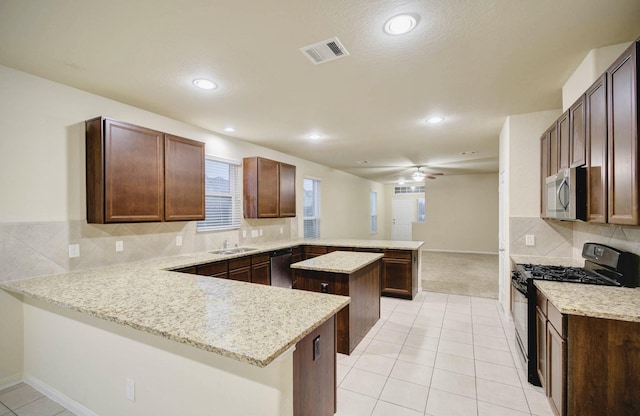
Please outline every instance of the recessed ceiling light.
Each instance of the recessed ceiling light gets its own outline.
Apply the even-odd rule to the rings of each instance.
[[[401,35],[409,32],[415,28],[417,24],[417,20],[415,16],[408,14],[401,14],[391,18],[385,23],[384,28],[385,33],[392,35]]]
[[[217,88],[217,84],[210,80],[201,78],[193,80],[193,83],[196,87],[207,90],[212,90],[216,88]]]
[[[235,128],[231,127],[227,127],[223,129],[225,130],[223,131],[228,132],[235,132]]]
[[[313,140],[318,140],[322,138],[322,135],[318,133],[311,133],[308,137]]]
[[[427,123],[432,124],[436,124],[440,123],[445,120],[445,118],[441,116],[434,116],[426,120]]]

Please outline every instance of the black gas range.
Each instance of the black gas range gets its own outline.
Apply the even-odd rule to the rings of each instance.
[[[535,385],[541,385],[536,370],[537,353],[536,348],[536,317],[535,313],[536,299],[536,288],[534,284],[534,280],[549,280],[563,282],[602,285],[624,287],[638,287],[640,282],[639,259],[637,255],[597,243],[585,243],[582,252],[582,256],[585,260],[584,267],[570,267],[551,265],[529,264],[516,264],[515,268],[512,273],[512,309],[516,333],[516,341],[521,353],[521,357],[527,369],[529,382]]]

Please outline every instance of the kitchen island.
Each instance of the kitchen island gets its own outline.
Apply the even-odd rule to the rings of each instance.
[[[187,415],[215,414],[236,415],[294,415],[299,387],[294,381],[296,360],[308,358],[307,347],[296,357],[296,345],[309,345],[320,335],[320,356],[324,359],[322,372],[332,375],[332,394],[335,400],[335,342],[334,315],[350,302],[347,297],[311,293],[167,271],[214,256],[209,254],[160,259],[23,280],[4,282],[0,287],[24,299],[24,378],[30,383],[68,398],[73,403],[62,403],[77,413],[91,414],[146,415],[180,414]],[[305,371],[316,371],[306,364]]]
[[[315,292],[348,296],[351,298],[351,303],[337,314],[337,352],[345,354],[350,354],[380,318],[380,260],[383,254],[335,251],[330,253],[292,264],[291,267],[294,271],[293,288]]]

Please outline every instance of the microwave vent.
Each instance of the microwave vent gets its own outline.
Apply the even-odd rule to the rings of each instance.
[[[300,48],[300,51],[314,64],[319,64],[342,58],[349,55],[349,53],[336,36],[324,41],[319,42]]]

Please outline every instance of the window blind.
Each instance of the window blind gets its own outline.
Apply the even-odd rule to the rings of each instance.
[[[370,196],[370,212],[371,220],[370,231],[372,234],[377,233],[377,192],[375,191],[371,191]]]
[[[205,162],[205,220],[197,222],[197,230],[202,231],[221,230],[239,228],[241,219],[241,199],[239,169],[240,165],[238,163],[206,157]]]

